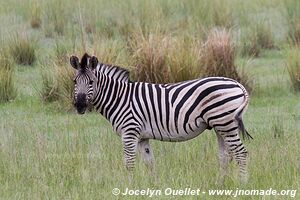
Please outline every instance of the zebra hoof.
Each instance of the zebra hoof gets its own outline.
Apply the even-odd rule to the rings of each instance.
[[[243,184],[243,185],[248,183],[248,175],[246,174],[244,174],[240,176],[240,183]]]
[[[219,187],[224,186],[225,178],[224,176],[219,176],[216,181],[215,184],[215,185]]]

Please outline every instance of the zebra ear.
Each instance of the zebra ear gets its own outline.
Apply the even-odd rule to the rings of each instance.
[[[93,71],[97,66],[98,64],[98,60],[97,57],[93,56],[92,56],[89,61],[90,65],[90,67]]]
[[[70,57],[70,63],[73,68],[77,70],[79,70],[80,66],[78,57],[73,55]]]

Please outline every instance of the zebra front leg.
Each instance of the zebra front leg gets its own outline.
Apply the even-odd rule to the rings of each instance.
[[[154,162],[154,158],[152,149],[149,143],[149,139],[143,139],[139,141],[138,145],[140,154],[142,159],[150,170],[153,175],[155,173]]]
[[[135,131],[131,131],[129,132],[124,132],[122,135],[123,149],[124,153],[125,165],[129,173],[129,177],[128,175],[129,180],[129,184],[131,184],[133,180],[133,173],[136,155],[138,142],[139,138],[138,139],[139,133]]]
[[[219,177],[218,177],[217,181],[217,185],[223,185],[224,183],[225,177],[228,173],[228,165],[231,160],[228,150],[228,148],[225,144],[225,142],[222,136],[216,131],[217,139],[218,139],[219,153],[220,171]]]
[[[126,132],[122,134],[123,149],[124,153],[125,165],[128,171],[132,172],[134,169],[135,160],[136,156],[138,142],[139,138],[138,139],[139,133],[134,131],[129,131],[131,132]]]

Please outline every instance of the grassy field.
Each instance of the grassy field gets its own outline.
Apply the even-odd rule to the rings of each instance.
[[[35,50],[36,60],[29,66],[14,61],[14,84],[17,91],[17,98],[0,104],[0,199],[149,199],[145,196],[114,196],[111,189],[118,188],[122,191],[126,189],[172,189],[198,188],[207,194],[200,194],[199,199],[233,199],[228,196],[208,196],[209,189],[252,189],[267,190],[271,188],[279,191],[284,189],[299,190],[295,199],[300,199],[300,107],[299,94],[293,90],[286,64],[286,49],[288,45],[286,38],[288,24],[285,20],[281,1],[251,1],[237,4],[214,0],[217,9],[222,9],[225,16],[211,15],[216,12],[206,0],[199,1],[210,8],[206,12],[197,1],[185,4],[180,1],[146,1],[138,4],[133,0],[125,1],[87,1],[76,1],[74,5],[67,1],[26,1],[14,0],[0,4],[1,43],[12,47],[11,38],[16,38],[15,34],[19,33],[28,37]],[[241,185],[238,180],[236,164],[232,163],[229,174],[223,187],[215,184],[219,170],[217,140],[215,133],[208,130],[198,137],[190,141],[178,143],[151,141],[156,161],[156,177],[150,174],[140,159],[137,160],[133,183],[129,183],[128,175],[124,166],[121,139],[113,132],[109,123],[98,114],[93,112],[80,117],[73,111],[61,109],[59,100],[49,103],[42,100],[40,91],[44,89],[43,80],[43,66],[51,68],[51,62],[63,59],[63,64],[57,66],[69,66],[64,63],[64,55],[79,54],[86,50],[101,57],[106,61],[129,67],[133,65],[133,60],[126,46],[131,35],[138,26],[145,32],[152,32],[158,28],[164,35],[198,35],[204,34],[196,20],[202,20],[201,26],[206,27],[219,25],[232,28],[234,37],[248,26],[254,18],[271,23],[276,49],[262,49],[258,57],[253,58],[243,69],[253,80],[253,90],[249,107],[244,117],[246,127],[255,140],[245,143],[250,155],[249,171],[250,179],[246,185]],[[289,199],[291,196],[241,196],[237,199]],[[237,66],[243,66],[249,59],[237,54]],[[178,196],[159,196],[153,199],[178,199]],[[183,196],[182,199],[195,199],[195,196]],[[44,9],[49,6],[49,13]]]

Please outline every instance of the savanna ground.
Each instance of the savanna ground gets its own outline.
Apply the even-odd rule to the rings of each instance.
[[[295,1],[236,1],[192,1],[188,2],[159,0],[153,1],[86,1],[12,1],[0,3],[1,44],[7,48],[7,57],[13,64],[13,82],[16,94],[6,102],[0,104],[0,199],[148,199],[142,196],[113,196],[111,190],[118,187],[123,191],[127,188],[133,189],[198,188],[205,192],[211,189],[287,189],[300,191],[300,96],[289,76],[288,61],[288,53],[290,48],[298,48],[289,37],[289,6],[300,10],[300,4]],[[232,163],[224,187],[215,184],[219,172],[217,140],[214,131],[207,131],[195,139],[180,143],[170,143],[151,140],[156,161],[156,178],[149,174],[141,160],[137,159],[134,181],[129,184],[126,170],[124,166],[121,139],[113,132],[109,123],[97,113],[93,112],[80,116],[70,109],[65,100],[57,93],[66,91],[57,89],[62,82],[56,82],[52,71],[58,67],[72,69],[67,63],[68,55],[75,54],[81,56],[86,50],[106,62],[128,67],[133,71],[139,61],[143,47],[132,41],[139,30],[145,35],[153,33],[178,39],[183,35],[182,43],[192,47],[195,40],[205,40],[207,32],[214,26],[229,28],[236,45],[235,64],[252,79],[251,101],[244,118],[246,127],[255,140],[244,142],[250,154],[249,170],[250,178],[247,184],[241,186],[238,180],[236,163]],[[20,62],[10,49],[20,37],[32,45],[33,54],[28,50],[24,51],[35,57],[32,62]],[[268,32],[267,39],[261,41],[254,37],[250,27],[256,27],[257,24],[264,24],[263,32]],[[292,197],[286,196],[241,196],[237,199],[287,199]],[[233,199],[227,196],[210,196],[201,194],[198,199]],[[243,54],[251,48],[250,54],[256,55],[250,59]],[[190,57],[180,54],[175,54],[179,60]],[[167,59],[167,63],[176,64],[176,59]],[[183,196],[182,199],[194,199],[194,196]],[[188,72],[184,77],[178,79],[189,79]],[[178,197],[160,196],[165,199]],[[182,48],[176,48],[180,52],[186,51]],[[294,199],[300,198],[298,193]],[[268,45],[262,45],[265,40]],[[57,92],[54,96],[52,90]]]

